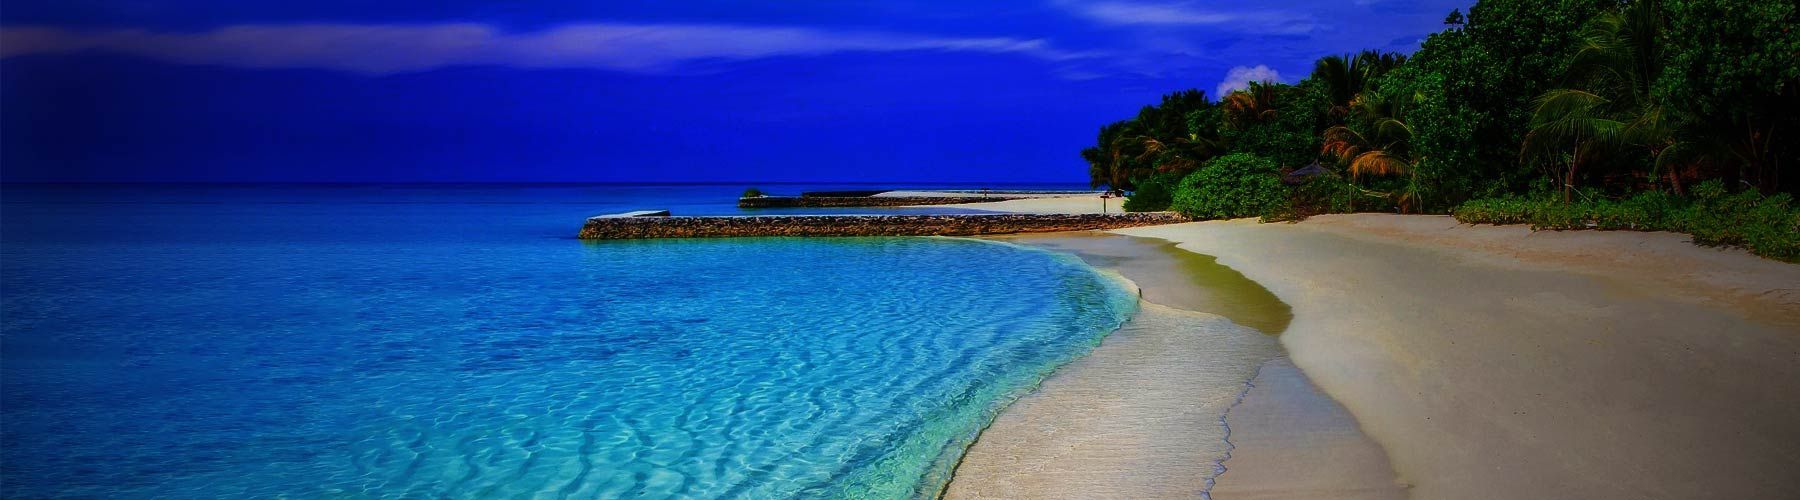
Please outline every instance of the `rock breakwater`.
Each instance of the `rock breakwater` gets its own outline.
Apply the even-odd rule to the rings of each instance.
[[[945,215],[796,215],[760,216],[625,217],[595,217],[589,218],[577,237],[583,239],[624,239],[791,236],[827,237],[836,236],[968,236],[975,235],[1112,229],[1186,222],[1187,218],[1169,212],[1110,214],[967,214]]]

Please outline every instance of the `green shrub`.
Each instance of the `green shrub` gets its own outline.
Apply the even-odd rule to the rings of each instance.
[[[762,197],[766,195],[757,188],[752,187],[746,189],[740,197],[749,198]]]
[[[1321,174],[1306,180],[1304,184],[1294,190],[1292,204],[1298,212],[1308,214],[1337,213],[1349,213],[1364,209],[1382,209],[1386,204],[1384,199],[1367,195],[1356,186],[1337,174]]]
[[[1495,225],[1516,224],[1524,224],[1530,221],[1532,203],[1522,198],[1510,197],[1486,198],[1469,201],[1456,208],[1453,212],[1454,218],[1460,222],[1471,224],[1491,224]]]
[[[1199,169],[1182,180],[1170,208],[1184,215],[1198,219],[1215,219],[1257,216],[1276,211],[1289,203],[1288,190],[1280,181],[1278,168],[1272,160],[1250,154],[1239,153],[1218,157],[1208,161]]]
[[[1721,182],[1712,180],[1696,186],[1694,205],[1684,223],[1686,231],[1692,235],[1695,243],[1708,246],[1742,246],[1759,255],[1785,261],[1800,262],[1800,207],[1792,206],[1792,197],[1786,193],[1765,197],[1753,190],[1728,195]]]
[[[1653,230],[1685,231],[1684,222],[1688,215],[1691,203],[1685,198],[1673,194],[1657,191],[1639,193],[1621,202],[1619,206],[1629,213],[1641,218],[1632,222]]]
[[[1310,177],[1297,187],[1290,189],[1290,198],[1288,202],[1266,209],[1261,215],[1261,222],[1297,222],[1314,215],[1330,213],[1352,213],[1357,211],[1359,203],[1365,207],[1375,205],[1366,200],[1374,200],[1378,198],[1367,195],[1360,189],[1336,174],[1326,174]]]
[[[1694,243],[1707,246],[1740,246],[1764,257],[1800,263],[1800,208],[1793,205],[1791,196],[1785,193],[1764,197],[1752,189],[1731,195],[1719,181],[1713,180],[1695,186],[1692,200],[1661,192],[1643,192],[1623,200],[1612,200],[1585,194],[1580,202],[1565,203],[1558,197],[1543,195],[1533,198],[1507,197],[1472,200],[1456,208],[1453,215],[1460,222],[1475,224],[1529,224],[1535,230],[1572,230],[1576,229],[1666,231],[1684,232],[1692,235]]]
[[[1471,200],[1458,207],[1452,215],[1461,222],[1476,224],[1530,224],[1534,230],[1565,230],[1588,229],[1611,230],[1674,230],[1684,202],[1680,198],[1660,193],[1642,193],[1622,202],[1596,197],[1586,197],[1581,201],[1565,203],[1558,197],[1543,195],[1534,198],[1506,197]]]
[[[1128,212],[1151,212],[1168,210],[1173,201],[1175,191],[1182,177],[1172,174],[1158,174],[1145,179],[1133,182],[1136,188],[1123,204],[1123,209]]]
[[[1540,198],[1534,204],[1527,219],[1533,230],[1575,230],[1592,228],[1587,223],[1590,218],[1589,212],[1594,208],[1593,204],[1584,202],[1564,203],[1559,200],[1544,199]]]

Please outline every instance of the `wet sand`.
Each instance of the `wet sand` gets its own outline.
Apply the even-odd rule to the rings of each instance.
[[[1226,500],[1324,499],[1347,500],[1405,499],[1406,489],[1396,481],[1385,452],[1358,428],[1349,412],[1315,387],[1285,355],[1265,363],[1242,402],[1227,415],[1233,449],[1225,471],[1211,492],[1212,499]]]
[[[1519,227],[1464,226],[1446,217],[1366,215],[1319,216],[1297,224],[1258,224],[1249,220],[1194,223],[1117,231],[1178,241],[1181,248],[1210,255],[1266,287],[1293,307],[1294,319],[1280,340],[1304,374],[1348,409],[1368,435],[1382,445],[1413,498],[1793,498],[1800,486],[1800,363],[1800,267],[1758,258],[1741,251],[1700,248],[1671,233],[1592,232],[1534,233]],[[1274,468],[1291,462],[1252,460],[1247,443],[1226,464],[1241,463],[1243,475],[1297,476]],[[1326,497],[1338,495],[1297,494],[1268,497]],[[1217,491],[1225,498],[1229,472]],[[1254,392],[1239,409],[1253,408]]]
[[[1144,300],[1142,312],[1088,355],[1059,370],[1036,391],[1008,407],[965,455],[944,495],[950,498],[1195,498],[1213,487],[1216,499],[1285,497],[1398,498],[1404,495],[1380,448],[1360,432],[1346,410],[1311,386],[1286,360],[1273,333],[1285,329],[1292,316],[1288,306],[1262,287],[1208,257],[1181,250],[1166,241],[1092,233],[1006,237],[998,239],[1076,254],[1097,267],[1119,273],[1139,286]]]
[[[1061,369],[1034,392],[1006,409],[965,454],[946,492],[946,498],[1198,498],[1216,473],[1214,463],[1229,451],[1219,417],[1235,403],[1260,364],[1280,351],[1273,341],[1217,316],[1145,304],[1138,316],[1108,338],[1093,353]]]
[[[1293,316],[1289,306],[1264,287],[1231,268],[1218,264],[1216,258],[1180,249],[1176,243],[1161,239],[1123,236],[1101,232],[1005,235],[988,238],[1076,255],[1095,267],[1119,273],[1137,286],[1144,301],[1184,310],[1222,315],[1236,324],[1247,326],[1267,334],[1278,334],[1286,329]]]

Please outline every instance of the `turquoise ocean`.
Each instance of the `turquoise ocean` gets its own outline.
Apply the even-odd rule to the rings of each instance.
[[[744,186],[496,185],[7,185],[0,198],[0,497],[196,498],[530,497],[539,498],[902,498],[932,496],[947,478],[956,458],[995,413],[1058,366],[1084,354],[1135,311],[1135,297],[1073,257],[992,242],[944,238],[737,239],[586,242],[572,238],[585,216],[653,207],[685,214],[741,214],[731,203]],[[868,186],[774,186],[768,192]]]

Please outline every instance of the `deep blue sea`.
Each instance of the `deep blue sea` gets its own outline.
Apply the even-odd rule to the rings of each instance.
[[[672,209],[678,214],[728,214],[742,186],[229,186],[5,186],[0,199],[0,496],[136,498],[497,497],[901,498],[934,494],[962,449],[1001,406],[1027,391],[1056,366],[1084,353],[1132,313],[1136,299],[1072,257],[991,242],[940,238],[752,239],[585,242],[572,239],[585,216],[636,209]],[[775,193],[860,186],[758,186]]]

